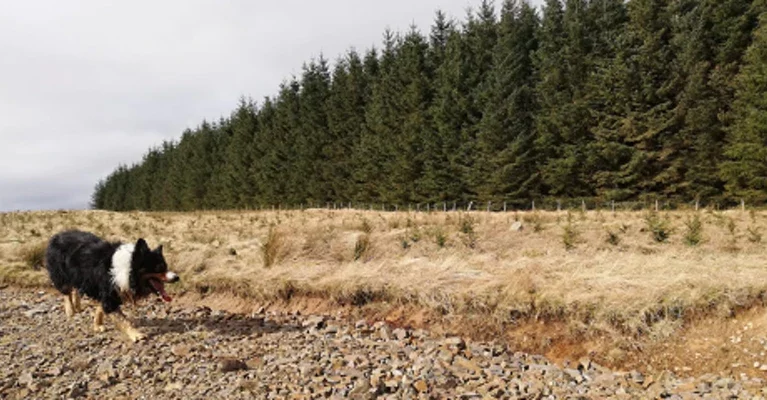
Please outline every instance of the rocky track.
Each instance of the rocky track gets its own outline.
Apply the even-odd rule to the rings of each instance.
[[[584,359],[566,368],[555,366],[542,357],[519,353],[500,344],[469,342],[457,337],[437,338],[424,331],[395,329],[383,324],[351,323],[331,317],[259,314],[249,315],[230,314],[202,307],[184,308],[150,303],[130,312],[149,335],[149,340],[136,344],[128,343],[110,324],[104,333],[92,333],[89,309],[66,321],[58,297],[45,292],[2,289],[0,299],[0,398],[169,398],[449,398],[532,398],[765,398],[765,380],[757,378],[705,376],[694,379],[678,379],[668,372],[649,377],[637,372],[616,373]]]

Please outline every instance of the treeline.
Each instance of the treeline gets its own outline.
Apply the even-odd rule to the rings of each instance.
[[[499,10],[487,0],[458,24],[439,11],[427,37],[414,28],[405,33],[385,32],[382,46],[361,53],[351,50],[331,65],[322,57],[305,65],[301,75],[281,84],[278,94],[257,103],[243,98],[231,116],[185,131],[180,139],[149,150],[139,164],[119,167],[96,187],[91,201],[94,208],[118,210],[178,210],[252,208],[263,204],[304,205],[340,202],[399,204],[460,201],[527,203],[532,199],[592,199],[621,201],[654,199],[767,202],[767,7],[765,0],[547,0],[540,12],[523,1],[505,0]]]

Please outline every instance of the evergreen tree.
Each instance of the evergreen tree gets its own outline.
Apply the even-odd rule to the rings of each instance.
[[[672,161],[677,172],[675,182],[667,185],[665,192],[687,198],[712,198],[722,191],[722,184],[717,173],[721,161],[724,141],[724,123],[718,116],[727,114],[733,97],[732,84],[753,27],[754,19],[749,12],[750,0],[702,1],[680,0],[674,2],[675,28],[674,46],[679,56],[677,78],[683,88],[678,98],[677,113],[682,122],[674,143],[663,146],[679,155]]]
[[[298,155],[295,144],[301,124],[300,119],[300,104],[299,99],[300,83],[294,79],[281,85],[280,92],[274,103],[274,113],[271,126],[262,138],[268,151],[264,156],[262,164],[263,171],[262,176],[265,180],[264,193],[264,201],[268,204],[275,205],[286,202],[291,203],[297,199],[299,203],[306,193],[304,188],[298,185],[305,180],[296,167],[296,159]]]
[[[483,0],[475,14],[470,13],[463,34],[465,39],[461,48],[460,73],[463,79],[465,114],[465,119],[460,130],[458,151],[451,161],[455,169],[461,173],[458,178],[465,182],[464,200],[476,199],[478,190],[486,178],[479,164],[488,161],[488,155],[482,154],[477,147],[477,139],[479,132],[479,126],[487,100],[484,96],[486,81],[493,64],[493,51],[497,43],[498,29],[493,1]]]
[[[460,144],[459,132],[464,122],[465,110],[465,102],[462,95],[465,89],[462,85],[461,71],[463,38],[450,21],[446,20],[444,14],[438,12],[430,37],[431,64],[434,68],[432,83],[434,97],[429,113],[432,123],[430,132],[424,143],[425,153],[424,172],[420,185],[429,195],[427,201],[452,201],[462,198],[465,185],[459,178],[459,172],[452,161]]]
[[[365,121],[366,128],[355,152],[360,167],[357,171],[356,179],[362,192],[360,197],[366,201],[385,201],[393,204],[398,200],[392,191],[393,180],[391,176],[394,160],[394,146],[392,142],[402,124],[402,116],[399,108],[395,101],[402,90],[398,80],[396,68],[396,59],[400,38],[390,31],[386,31],[384,38],[384,46],[381,56],[376,77],[373,81],[371,100],[366,110]]]
[[[754,33],[753,42],[747,50],[743,67],[736,80],[736,95],[732,110],[732,124],[728,131],[727,144],[725,152],[727,159],[721,166],[722,176],[726,182],[727,194],[732,198],[743,198],[753,202],[767,202],[767,10],[763,10],[759,19],[759,26]]]
[[[347,203],[355,197],[355,187],[353,178],[354,168],[353,160],[350,155],[358,144],[365,128],[365,109],[369,96],[369,85],[363,62],[358,53],[350,51],[345,58],[338,61],[334,70],[331,89],[328,101],[328,128],[330,136],[330,141],[323,154],[328,160],[326,168],[323,172],[323,180],[328,181],[330,197]]]
[[[212,165],[211,175],[207,185],[205,198],[203,200],[203,207],[207,209],[230,209],[242,207],[236,203],[237,196],[231,191],[232,187],[230,182],[228,158],[229,145],[233,136],[232,124],[231,119],[221,119],[212,133],[211,144],[211,161]],[[255,185],[254,179],[249,176],[249,180]]]
[[[304,67],[301,83],[299,111],[300,115],[300,121],[293,145],[294,155],[293,166],[296,170],[293,183],[300,191],[287,198],[288,204],[297,204],[305,200],[312,201],[335,201],[331,188],[334,178],[332,161],[326,155],[331,138],[328,129],[327,105],[330,92],[331,77],[327,61],[322,56],[317,60]]]
[[[670,14],[665,0],[634,0],[627,4],[629,19],[624,33],[621,37],[617,56],[606,71],[601,71],[603,77],[602,82],[611,82],[604,102],[605,110],[599,117],[599,124],[594,129],[600,143],[601,157],[605,162],[596,173],[598,192],[610,199],[619,200],[661,194],[665,184],[676,178],[671,155],[664,151],[663,143],[671,143],[678,128],[674,111],[676,94],[672,70],[674,60],[671,44]]]
[[[396,203],[423,202],[426,198],[426,191],[417,185],[423,175],[424,165],[424,143],[428,138],[431,125],[428,112],[432,99],[432,95],[428,57],[428,42],[413,26],[410,31],[403,39],[398,49],[394,70],[395,87],[400,89],[394,94],[393,104],[400,120],[392,131],[393,135],[390,142],[392,158],[387,173],[392,201]]]
[[[561,0],[548,0],[545,6],[540,38],[541,45],[537,54],[540,78],[537,93],[541,108],[537,120],[539,154],[543,156],[541,169],[545,190],[549,195],[569,197],[588,196],[593,195],[592,172],[588,167],[589,151],[592,141],[587,85],[591,69],[588,62],[593,48],[590,15],[586,0],[567,0],[564,9]]]
[[[524,1],[520,6],[516,0],[507,0],[503,3],[499,32],[499,40],[494,51],[493,68],[488,76],[485,88],[486,103],[478,137],[479,153],[482,157],[477,169],[485,179],[478,189],[481,198],[499,202],[506,198],[516,200],[534,198],[538,193],[539,177],[535,163],[536,157],[534,144],[535,134],[534,119],[537,107],[535,98],[536,74],[533,57],[538,48],[537,33],[539,21],[534,9]]]

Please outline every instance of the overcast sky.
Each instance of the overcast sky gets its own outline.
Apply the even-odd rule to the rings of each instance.
[[[149,147],[179,137],[184,128],[197,126],[203,119],[215,120],[233,110],[240,96],[249,96],[257,100],[276,93],[280,82],[299,72],[302,64],[321,53],[331,61],[351,47],[363,50],[380,43],[385,27],[404,32],[412,22],[426,34],[437,8],[462,21],[468,7],[476,7],[481,0],[281,0],[273,1],[253,0],[73,1],[29,1],[5,1],[0,14],[0,211],[86,208],[95,183],[120,165],[138,162]]]

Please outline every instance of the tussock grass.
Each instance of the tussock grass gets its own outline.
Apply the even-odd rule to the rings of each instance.
[[[364,258],[370,247],[370,236],[367,234],[362,234],[357,237],[354,249],[354,254],[353,259],[356,261]]]
[[[44,269],[45,265],[45,258],[47,243],[43,241],[21,247],[19,251],[19,257],[25,266],[31,269],[36,270]]]
[[[261,245],[261,249],[263,264],[265,268],[269,268],[279,261],[279,257],[284,246],[283,237],[281,233],[273,226],[270,226],[265,239]]]
[[[568,219],[566,212],[442,212],[422,213],[309,209],[301,212],[283,211],[168,213],[48,212],[0,214],[0,282],[22,285],[48,285],[46,273],[29,268],[40,254],[38,245],[65,226],[94,231],[110,240],[132,241],[142,236],[153,245],[164,243],[171,268],[180,271],[184,289],[202,292],[225,292],[264,301],[287,300],[303,295],[331,299],[341,304],[359,305],[379,301],[424,307],[442,314],[469,313],[495,324],[513,326],[523,321],[564,321],[573,332],[611,331],[660,339],[689,321],[708,316],[728,318],[740,310],[767,304],[767,252],[760,238],[767,224],[767,212],[720,211],[651,213],[641,211],[597,212],[576,212]],[[688,236],[699,229],[706,237],[692,247]],[[518,231],[510,229],[514,221],[524,221],[525,229]],[[575,246],[562,245],[566,236],[573,236]]]

